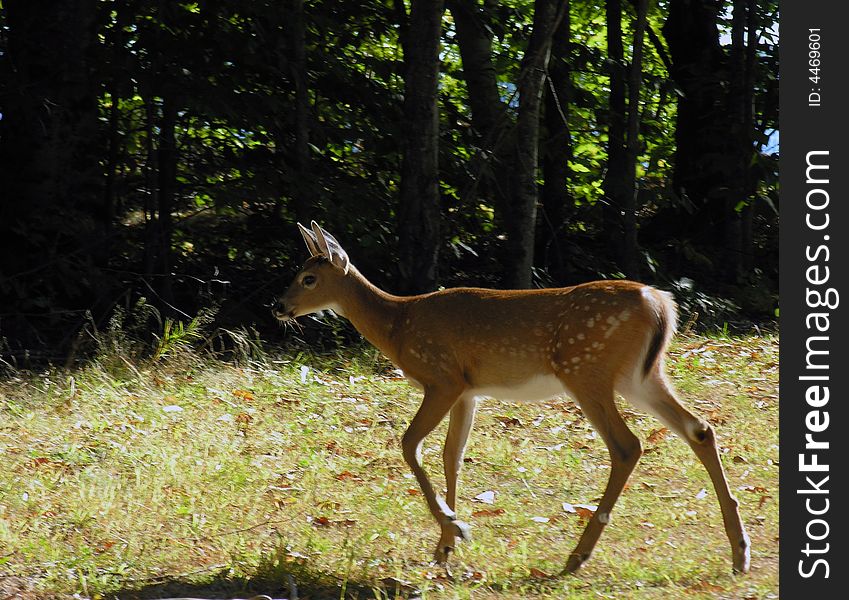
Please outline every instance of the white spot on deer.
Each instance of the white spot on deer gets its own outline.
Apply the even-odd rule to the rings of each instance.
[[[560,349],[562,346],[562,342],[560,341],[559,340],[556,344],[556,348]]]
[[[596,341],[592,343],[592,348],[598,348],[600,347],[600,343]]]
[[[584,340],[585,338],[585,334],[581,333],[578,333],[576,337],[577,337],[578,340]]]
[[[605,338],[609,338],[615,332],[619,325],[620,324],[618,320],[614,322],[616,323],[611,324],[611,325],[604,333]]]
[[[581,361],[580,357],[576,356],[572,358],[571,361],[573,364],[577,364]]]
[[[626,321],[630,318],[631,314],[630,310],[629,309],[625,309],[619,314],[618,318],[622,321]]]
[[[587,327],[591,328],[594,326],[595,322],[593,319],[589,319],[586,323]]]
[[[571,371],[571,369],[567,367],[563,368],[563,373],[565,374],[569,374]]]

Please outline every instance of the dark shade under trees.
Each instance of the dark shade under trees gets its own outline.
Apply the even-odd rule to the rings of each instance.
[[[557,0],[447,0],[443,2],[380,0],[341,4],[325,0],[149,2],[11,0],[0,9],[0,356],[7,361],[64,361],[122,313],[125,324],[142,299],[152,309],[141,325],[155,334],[166,317],[185,321],[202,308],[214,307],[221,326],[256,325],[267,338],[280,337],[267,320],[267,301],[303,256],[293,222],[315,219],[337,233],[365,273],[394,292],[419,292],[459,284],[505,287],[567,285],[601,277],[638,277],[675,291],[684,308],[727,321],[744,314],[759,320],[773,315],[777,295],[777,160],[770,141],[777,130],[777,3],[764,0],[611,0],[593,5]]]

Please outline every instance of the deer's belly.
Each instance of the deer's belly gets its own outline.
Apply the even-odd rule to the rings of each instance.
[[[489,397],[501,400],[517,402],[531,402],[548,400],[560,396],[569,395],[569,391],[555,375],[538,375],[517,383],[480,385],[469,389],[464,394],[479,397]]]

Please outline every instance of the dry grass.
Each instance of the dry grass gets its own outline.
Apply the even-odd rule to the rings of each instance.
[[[427,563],[439,534],[401,457],[398,440],[420,397],[373,354],[366,352],[344,358],[283,361],[247,368],[182,356],[165,365],[134,365],[105,359],[79,371],[14,375],[0,381],[0,596],[32,598],[69,595],[97,598],[179,595],[214,597],[267,593],[275,597],[326,598],[422,597],[427,598],[776,598],[778,593],[778,340],[774,338],[714,339],[692,337],[676,342],[669,372],[689,405],[716,425],[726,467],[753,541],[753,568],[749,576],[732,577],[729,551],[709,478],[684,443],[652,420],[623,407],[629,424],[646,440],[646,453],[633,476],[594,555],[577,577],[548,578],[561,569],[583,526],[582,515],[564,512],[563,502],[593,504],[600,495],[609,470],[606,450],[571,401],[518,405],[487,401],[481,408],[467,454],[458,511],[472,525],[475,538],[454,557],[450,574]],[[436,481],[441,482],[441,441],[444,425],[426,443],[425,464]],[[485,490],[496,494],[492,505],[472,500]]]

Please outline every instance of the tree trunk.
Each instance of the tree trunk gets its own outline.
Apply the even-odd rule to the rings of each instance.
[[[158,203],[157,252],[156,269],[158,273],[157,290],[162,301],[168,304],[173,304],[171,247],[173,234],[173,226],[172,215],[174,208],[176,192],[176,178],[177,154],[175,131],[177,115],[177,105],[172,97],[166,95],[162,102],[162,116],[159,127],[159,140],[157,157],[158,167]]]
[[[542,158],[543,182],[541,206],[543,217],[538,234],[537,253],[537,262],[547,268],[555,281],[562,284],[568,277],[567,263],[562,240],[574,202],[569,190],[569,163],[572,157],[572,146],[568,120],[569,105],[571,101],[570,60],[569,52],[571,36],[570,1],[566,0],[563,6],[563,16],[554,33],[549,68],[549,77],[545,90],[545,124],[546,138],[542,146]]]
[[[110,241],[113,223],[116,211],[115,190],[116,170],[120,152],[119,113],[118,107],[119,99],[118,85],[113,83],[110,88],[110,102],[107,139],[108,143],[103,194],[103,222],[101,234],[103,235],[104,242],[98,251],[97,263],[102,266],[106,266],[112,246]]]
[[[475,0],[448,0],[447,5],[451,12],[456,26],[458,45],[462,62],[464,77],[467,87],[473,127],[481,140],[481,148],[490,149],[494,147],[496,139],[487,139],[493,136],[500,121],[505,119],[505,107],[500,97],[497,85],[497,74],[492,59],[492,47],[493,37],[489,14],[492,2],[487,1],[482,9]]]
[[[415,293],[433,290],[436,286],[441,221],[438,157],[439,122],[438,101],[439,46],[444,5],[443,1],[412,0],[411,13],[402,38],[405,68],[405,93],[403,109],[405,124],[402,145],[403,154],[401,171],[400,202],[398,212],[400,288],[404,293]]]
[[[730,127],[726,134],[730,144],[729,152],[725,156],[727,181],[723,188],[723,246],[722,250],[725,280],[730,283],[737,283],[742,275],[742,226],[741,213],[736,207],[746,201],[747,192],[746,183],[746,175],[749,169],[750,153],[750,136],[746,129],[746,103],[749,97],[746,91],[746,49],[745,45],[746,13],[746,0],[734,0],[733,4],[729,77],[729,81],[726,105]]]
[[[636,215],[638,208],[638,185],[636,177],[636,168],[640,147],[640,98],[642,79],[643,42],[647,25],[648,0],[636,0],[636,20],[633,34],[632,57],[628,78],[628,110],[626,159],[627,165],[626,192],[622,199],[623,215],[623,242],[620,262],[627,278],[640,279],[640,265],[637,235]]]
[[[523,59],[521,72],[517,87],[519,98],[514,158],[513,199],[510,217],[507,222],[508,256],[505,267],[505,284],[511,288],[531,288],[536,225],[538,194],[537,181],[540,117],[543,86],[551,49],[552,37],[560,16],[558,9],[561,3],[556,0],[535,0],[533,30]]]
[[[0,204],[0,252],[5,258],[3,275],[29,270],[35,266],[69,258],[83,264],[98,252],[93,240],[101,239],[103,219],[101,181],[97,156],[100,149],[97,97],[87,58],[90,46],[96,42],[96,0],[80,0],[58,4],[43,0],[4,3],[8,45],[2,57],[5,90],[0,123],[0,192],[4,197]],[[52,281],[43,271],[38,278],[42,281]],[[79,285],[76,277],[64,291]],[[37,248],[30,248],[34,240],[40,240]],[[76,223],[73,229],[66,227],[69,221]]]
[[[748,152],[746,156],[745,173],[745,189],[748,202],[743,210],[742,219],[741,245],[742,253],[742,268],[744,273],[750,273],[754,265],[754,242],[753,227],[757,179],[752,174],[751,159],[756,151],[755,140],[754,92],[757,62],[758,32],[757,5],[755,0],[746,0],[747,6],[747,28],[746,61],[744,89],[744,128]]]
[[[602,208],[602,229],[605,242],[610,251],[610,257],[620,263],[620,268],[624,268],[620,261],[623,255],[625,245],[623,241],[624,229],[623,216],[629,201],[628,197],[633,195],[633,186],[629,182],[628,155],[626,144],[627,114],[626,95],[626,76],[625,72],[622,24],[622,9],[621,0],[607,0],[606,5],[607,33],[607,63],[610,79],[610,89],[608,109],[608,162],[603,183],[604,201]]]
[[[682,230],[701,239],[698,243],[716,248],[723,246],[726,211],[726,195],[728,157],[734,146],[729,139],[730,124],[724,87],[725,60],[719,43],[718,18],[719,4],[711,0],[671,0],[663,32],[669,47],[672,60],[671,76],[681,90],[678,99],[675,136],[676,145],[673,186],[689,213],[689,218],[682,222]]]
[[[312,208],[312,192],[309,153],[309,102],[307,78],[303,0],[288,0],[290,19],[285,29],[291,32],[288,42],[289,48],[291,74],[295,89],[294,134],[295,139],[294,152],[294,171],[293,201],[296,220],[307,224],[311,218]]]
[[[457,37],[472,116],[472,125],[476,138],[476,151],[471,163],[472,179],[469,186],[463,190],[463,196],[474,198],[494,207],[499,220],[505,221],[509,218],[512,195],[513,159],[509,140],[513,123],[507,104],[501,100],[497,82],[497,74],[493,61],[493,26],[492,15],[496,4],[494,0],[485,0],[482,7],[474,0],[449,0],[448,4],[455,22]]]

